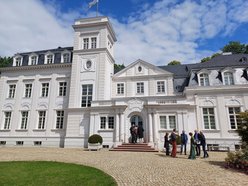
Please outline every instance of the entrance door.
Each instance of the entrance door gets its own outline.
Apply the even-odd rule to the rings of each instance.
[[[141,117],[137,115],[135,115],[131,117],[130,122],[131,125],[130,128],[133,124],[138,127],[137,135],[136,137],[137,139],[138,137],[137,142],[141,143],[144,142],[144,132],[143,121]]]
[[[132,125],[133,124],[138,126],[142,126],[143,128],[143,121],[141,117],[137,115],[133,115],[135,116],[132,116],[130,121],[131,123],[131,127]]]

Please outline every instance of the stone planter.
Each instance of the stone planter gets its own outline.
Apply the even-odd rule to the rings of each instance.
[[[102,148],[102,144],[98,143],[88,143],[88,150],[91,150],[89,151],[93,150],[97,150],[97,151],[101,149]]]

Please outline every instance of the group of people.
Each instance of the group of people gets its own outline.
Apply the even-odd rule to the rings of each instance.
[[[144,136],[143,134],[144,130],[141,124],[138,126],[133,123],[131,127],[130,126],[131,141],[133,143],[137,143],[137,140],[138,138],[140,143],[143,142],[143,138]]]
[[[189,134],[190,138],[190,153],[188,158],[191,159],[196,159],[196,156],[200,156],[201,152],[201,147],[202,145],[203,154],[203,158],[208,158],[209,156],[206,150],[206,140],[205,136],[202,131],[198,132],[198,130],[195,130],[194,134],[190,132]],[[172,149],[171,154],[172,157],[176,157],[177,149],[177,141],[176,143],[177,136],[176,131],[174,128],[170,136],[169,133],[166,133],[164,137],[164,146],[166,155],[170,155],[170,145],[172,145]],[[184,130],[183,130],[180,136],[181,142],[181,149],[180,154],[182,154],[184,152],[185,155],[187,155],[187,149],[188,137]]]

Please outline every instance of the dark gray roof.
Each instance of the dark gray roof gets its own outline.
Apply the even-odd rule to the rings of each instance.
[[[18,55],[19,55],[23,57],[22,66],[28,66],[29,55],[34,54],[38,55],[38,65],[43,65],[44,63],[45,58],[45,54],[48,52],[50,52],[54,54],[54,64],[62,63],[61,62],[61,53],[66,50],[67,50],[72,53],[73,49],[73,47],[59,47],[55,49],[44,50],[36,51],[21,53],[15,54]],[[71,57],[70,64],[72,61],[72,54]],[[12,64],[11,65],[12,67]]]

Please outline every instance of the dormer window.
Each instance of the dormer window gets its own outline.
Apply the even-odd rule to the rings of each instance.
[[[224,72],[224,85],[234,85],[234,81],[233,74],[232,72]]]
[[[37,65],[38,57],[37,55],[31,55],[29,58],[29,65]]]
[[[45,55],[45,60],[44,64],[50,64],[54,63],[54,54],[53,54],[49,52]]]
[[[199,76],[200,87],[201,86],[209,86],[210,85],[209,82],[209,75],[206,73],[201,73]]]
[[[64,53],[62,56],[62,63],[69,63],[70,61],[70,54],[68,53]]]
[[[14,58],[13,66],[22,66],[22,57],[20,56],[18,56]]]

